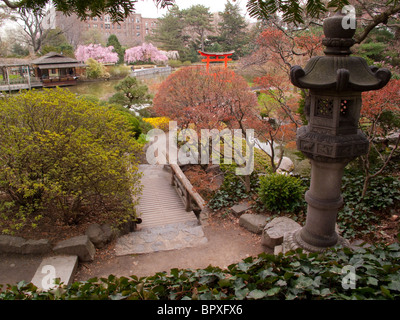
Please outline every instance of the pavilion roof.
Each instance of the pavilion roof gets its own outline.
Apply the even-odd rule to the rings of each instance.
[[[64,56],[58,53],[52,52],[50,52],[30,62],[35,65],[40,65],[45,64],[47,65],[52,64],[75,63],[79,63],[78,61],[72,58]]]

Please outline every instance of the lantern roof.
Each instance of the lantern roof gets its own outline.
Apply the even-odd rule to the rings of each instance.
[[[385,68],[369,67],[364,59],[360,57],[350,56],[351,53],[350,48],[355,42],[352,38],[355,32],[354,28],[343,28],[344,25],[343,20],[346,16],[339,12],[333,16],[325,19],[323,27],[325,36],[322,42],[327,48],[324,50],[325,56],[312,57],[304,69],[299,66],[295,66],[291,68],[290,77],[293,84],[298,87],[306,89],[332,90],[337,91],[364,91],[377,90],[385,86],[391,77],[391,72]]]

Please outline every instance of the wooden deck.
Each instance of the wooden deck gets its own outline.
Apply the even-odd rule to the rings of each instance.
[[[139,204],[137,208],[142,220],[140,227],[145,228],[177,223],[188,222],[198,223],[197,218],[193,211],[185,211],[185,205],[173,186],[171,184],[171,173],[163,169],[164,165],[140,165],[139,169],[143,174],[142,181],[143,189]]]
[[[40,88],[43,86],[41,82],[34,82],[29,85],[28,83],[9,84],[11,85],[5,84],[1,84],[0,87],[0,92],[3,91],[14,91],[25,90],[29,90],[33,88]]]

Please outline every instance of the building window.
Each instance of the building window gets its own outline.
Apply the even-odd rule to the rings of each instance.
[[[119,24],[117,24],[117,29],[121,29],[121,25]]]
[[[97,24],[93,24],[93,28],[97,28]]]
[[[102,30],[103,28],[103,24],[100,24],[101,28]]]
[[[140,30],[140,26],[138,24],[136,27],[137,30]]]
[[[93,21],[97,21],[97,17],[93,17],[92,19]]]
[[[110,24],[105,24],[105,29],[110,29]]]
[[[140,19],[138,18],[136,18],[136,23],[140,23]]]
[[[136,35],[138,38],[140,36],[140,32],[137,32]]]

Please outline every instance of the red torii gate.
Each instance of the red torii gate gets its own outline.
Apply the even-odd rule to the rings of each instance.
[[[224,62],[225,64],[225,68],[227,68],[227,62],[232,60],[233,59],[227,57],[230,56],[234,53],[234,51],[224,52],[203,52],[199,50],[198,52],[203,56],[207,58],[205,59],[200,60],[207,63],[206,67],[207,69],[207,73],[209,70],[209,66],[210,62]],[[223,57],[221,60],[220,57]],[[215,58],[213,59],[210,58]]]

